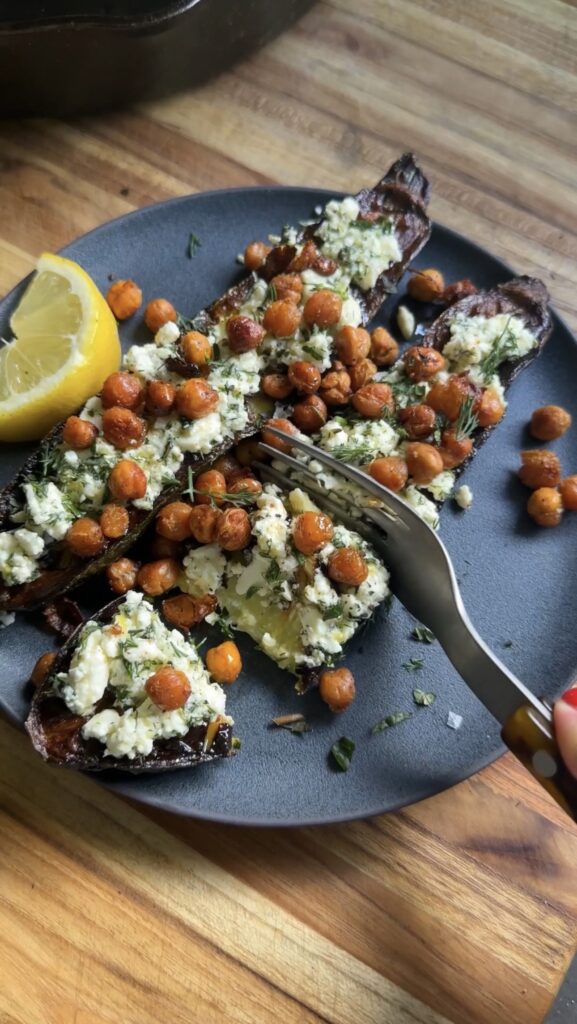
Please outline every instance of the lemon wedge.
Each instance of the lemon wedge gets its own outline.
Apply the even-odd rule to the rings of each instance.
[[[119,368],[121,352],[116,321],[104,298],[89,275],[76,263],[57,255],[46,253],[39,258],[35,274],[9,322],[15,339],[0,346],[0,441],[38,440],[55,424],[80,408],[85,401],[100,390],[105,378]]]

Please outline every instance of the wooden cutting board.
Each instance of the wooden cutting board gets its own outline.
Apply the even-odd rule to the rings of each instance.
[[[329,1021],[338,1024],[541,1024],[577,943],[577,832],[509,757],[445,794],[393,816],[339,827],[282,832],[226,828],[142,812],[112,797],[90,779],[49,769],[31,752],[24,737],[0,722],[0,1024],[192,1024]],[[255,57],[201,89],[137,110],[83,120],[0,125],[0,289],[6,290],[31,269],[38,251],[57,248],[94,225],[147,203],[201,189],[276,182],[357,190],[405,148],[415,149],[434,182],[433,216],[490,248],[520,271],[545,277],[558,309],[577,325],[577,124],[577,10],[562,0],[488,0],[482,5],[449,0],[335,0],[319,4],[294,28]]]

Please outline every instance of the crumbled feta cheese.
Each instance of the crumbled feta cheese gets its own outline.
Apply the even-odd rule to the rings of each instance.
[[[451,729],[457,730],[461,727],[464,717],[452,711],[448,713],[446,724]]]
[[[260,350],[270,361],[276,365],[290,364],[297,361],[307,361],[313,363],[322,373],[330,367],[332,360],[333,338],[329,333],[318,330],[313,330],[310,335],[303,337],[299,330],[293,338],[283,339],[266,338]]]
[[[13,624],[15,620],[15,612],[0,611],[0,628],[5,628]]]
[[[439,525],[439,517],[436,505],[412,484],[406,487],[400,494],[400,495],[432,529],[436,530]]]
[[[322,240],[321,249],[323,254],[338,261],[341,267],[349,272],[351,280],[364,291],[374,287],[380,275],[401,257],[401,251],[390,221],[385,218],[373,223],[359,220],[360,207],[356,199],[348,197],[341,201],[332,200],[326,205],[324,218],[315,234]]]
[[[432,494],[437,501],[444,501],[452,492],[455,480],[455,474],[448,470],[444,470],[435,477],[430,483],[423,485],[426,490]]]
[[[408,307],[402,305],[398,307],[396,318],[398,327],[405,340],[409,340],[413,335],[415,331],[416,321],[414,314],[410,311]]]
[[[497,351],[500,356],[498,364],[512,358],[517,359],[525,355],[537,345],[537,339],[525,326],[521,318],[504,313],[492,317],[456,315],[450,325],[451,338],[444,347],[443,353],[447,361],[450,372],[457,373],[468,371],[476,383],[485,384],[482,363],[490,355]]]
[[[26,510],[31,521],[49,536],[56,540],[62,540],[76,515],[66,506],[64,496],[61,490],[52,482],[47,483],[36,481],[32,483],[25,483],[22,488],[26,499]]]
[[[16,586],[27,582],[35,578],[38,574],[38,558],[42,555],[45,546],[43,540],[38,534],[24,528],[20,528],[14,531],[0,532],[0,574],[7,586]]]
[[[211,544],[192,549],[184,559],[184,578],[181,582],[181,589],[194,596],[202,596],[208,593],[213,595],[220,587],[226,566],[226,559],[223,553],[216,544]]]
[[[154,342],[157,347],[171,347],[180,339],[180,329],[174,321],[168,321],[161,326],[154,336]]]
[[[473,494],[471,488],[467,485],[462,485],[454,492],[454,498],[459,507],[465,510],[471,508],[473,501]]]

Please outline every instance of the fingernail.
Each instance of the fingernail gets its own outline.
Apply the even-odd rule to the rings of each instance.
[[[572,707],[577,709],[577,686],[574,686],[563,694],[561,699],[567,704]]]

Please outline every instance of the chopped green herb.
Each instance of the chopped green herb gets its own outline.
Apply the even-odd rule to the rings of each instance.
[[[326,621],[335,619],[340,618],[343,614],[343,608],[341,603],[337,602],[328,608],[323,611],[323,619]]]
[[[412,656],[407,662],[403,663],[402,667],[409,672],[414,672],[418,671],[422,669],[424,665],[424,660],[422,657],[418,657]]]
[[[399,711],[386,716],[374,725],[371,730],[372,734],[377,734],[389,728],[394,727],[411,718],[413,713],[409,712]]]
[[[435,641],[435,635],[429,628],[421,624],[419,624],[413,628],[411,634],[412,638],[422,643],[431,644]]]
[[[281,570],[279,565],[277,561],[271,558],[270,564],[265,574],[265,578],[268,583],[273,584],[279,581],[281,577]]]
[[[374,457],[377,451],[369,445],[363,443],[355,445],[344,445],[338,446],[332,449],[328,450],[328,454],[341,461],[354,462],[364,462]]]
[[[413,383],[407,380],[399,380],[401,381],[390,382],[396,404],[405,405],[419,404],[426,393],[428,386],[424,383]]]
[[[201,243],[199,239],[195,234],[191,232],[189,238],[187,250],[187,255],[189,259],[193,258],[196,253],[200,247]]]
[[[311,728],[306,721],[304,715],[298,713],[275,717],[271,720],[273,725],[299,735],[310,732]]]
[[[277,291],[275,286],[270,282],[265,293],[264,303],[271,303],[277,300]]]
[[[231,747],[236,750],[240,749],[242,745],[242,742],[240,738],[236,737],[233,736],[231,742]]]
[[[257,584],[253,584],[247,590],[245,595],[246,599],[249,599],[257,593],[259,589],[259,585]]]
[[[427,692],[418,688],[413,690],[413,700],[417,705],[427,707],[432,705],[436,699],[436,694],[432,692]]]
[[[468,396],[462,403],[454,428],[456,440],[461,441],[470,438],[479,425],[478,419],[475,413],[473,412],[474,396]]]
[[[510,327],[511,318],[510,316],[501,334],[495,341],[491,350],[480,363],[479,367],[483,376],[485,383],[489,383],[496,372],[500,364],[509,359],[517,354],[517,349],[516,340],[513,332]]]
[[[347,737],[342,737],[332,745],[330,752],[338,768],[344,772],[348,770],[350,766],[355,747],[354,741]]]
[[[176,323],[181,333],[181,334],[186,333],[196,328],[194,319],[187,318],[182,315],[178,313]]]

